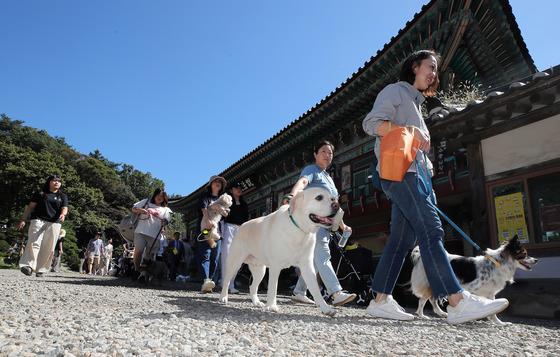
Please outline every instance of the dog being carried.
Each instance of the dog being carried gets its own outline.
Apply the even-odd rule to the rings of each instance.
[[[205,229],[209,231],[205,238],[207,241],[210,248],[213,248],[218,244],[215,242],[221,238],[217,231],[219,223],[221,219],[229,214],[231,205],[233,204],[232,197],[228,194],[224,192],[217,200],[211,204],[203,214],[200,228],[203,233]]]
[[[466,257],[458,255],[447,254],[450,263],[462,287],[471,293],[494,300],[496,295],[505,288],[507,283],[513,283],[514,274],[518,268],[529,272],[538,260],[527,255],[526,249],[519,242],[517,235],[495,250],[487,249],[486,254],[473,257]],[[441,317],[447,316],[435,300],[422,263],[419,247],[417,245],[412,252],[411,257],[414,265],[411,276],[411,289],[414,295],[420,299],[416,313],[420,318],[427,318],[422,311],[428,300],[433,307],[434,313]],[[487,318],[499,325],[506,325],[495,314]]]

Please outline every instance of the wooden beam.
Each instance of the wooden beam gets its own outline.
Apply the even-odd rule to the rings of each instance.
[[[486,202],[485,181],[482,152],[480,142],[467,145],[467,157],[469,169],[469,176],[471,191],[471,207],[473,220],[470,229],[473,241],[477,242],[481,248],[490,247],[490,243],[488,228],[488,218]],[[466,255],[473,254],[473,248],[465,243],[464,247]]]
[[[445,71],[453,58],[456,51],[459,46],[463,36],[471,20],[469,16],[462,16],[460,21],[452,36],[452,40],[451,45],[448,50],[443,57],[443,61],[440,67],[440,71]],[[463,8],[466,12],[470,8],[471,0],[466,0]]]

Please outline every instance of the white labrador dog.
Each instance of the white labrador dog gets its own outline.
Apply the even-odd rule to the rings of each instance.
[[[338,228],[342,219],[343,212],[335,198],[327,190],[320,188],[309,188],[295,195],[289,205],[283,205],[276,211],[266,216],[251,220],[243,224],[239,229],[232,242],[226,264],[225,274],[222,284],[221,302],[228,303],[228,285],[244,261],[249,265],[253,278],[250,288],[250,296],[253,304],[257,306],[265,306],[259,299],[257,293],[258,287],[265,274],[266,267],[269,267],[269,277],[266,309],[272,311],[278,311],[276,299],[278,278],[280,271],[291,266],[299,267],[302,275],[317,305],[323,313],[333,317],[335,309],[326,303],[320,292],[313,263],[313,255],[317,231],[320,227],[329,228],[334,227]]]

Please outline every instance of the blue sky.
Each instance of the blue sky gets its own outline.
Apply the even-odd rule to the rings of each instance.
[[[210,176],[222,171],[296,119],[340,84],[373,55],[412,18],[425,2],[408,0],[378,1],[365,0],[203,1],[199,0],[149,1],[2,0],[0,4],[0,17],[2,21],[0,68],[0,112],[34,127],[46,130],[53,136],[62,136],[79,152],[88,153],[98,149],[110,160],[130,164],[163,180],[169,193],[185,195],[205,184]],[[552,44],[560,34],[557,24],[560,2],[553,0],[515,0],[510,2],[524,38],[538,68],[543,69],[560,63],[560,47]]]

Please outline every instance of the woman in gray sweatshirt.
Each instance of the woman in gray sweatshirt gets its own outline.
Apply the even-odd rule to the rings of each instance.
[[[430,134],[421,114],[421,105],[427,96],[434,96],[439,84],[437,71],[440,58],[434,51],[423,50],[412,53],[404,62],[401,69],[399,82],[388,85],[378,94],[372,110],[363,121],[363,128],[368,134],[376,137],[375,154],[380,159],[380,141],[390,130],[400,127],[414,127],[414,135],[421,142],[416,161],[410,166],[402,182],[381,179],[381,187],[392,202],[390,230],[390,235],[373,277],[372,289],[377,295],[367,308],[367,314],[376,317],[400,320],[413,320],[413,316],[405,311],[392,297],[392,292],[408,251],[418,243],[422,259],[433,294],[436,299],[448,299],[448,322],[454,324],[480,319],[502,311],[508,306],[508,301],[504,299],[491,300],[473,295],[463,290],[452,269],[443,246],[444,231],[428,188],[420,178],[417,171],[430,172],[431,164],[425,155],[430,149]],[[421,165],[424,170],[418,170],[417,165]]]

